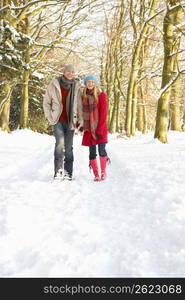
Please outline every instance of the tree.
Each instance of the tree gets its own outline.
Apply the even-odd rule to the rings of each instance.
[[[2,13],[0,17],[0,25],[1,23],[0,30],[0,83],[1,81],[0,90],[0,129],[10,132],[9,125],[10,99],[11,94],[13,88],[21,78],[21,75],[23,67],[22,61],[23,57],[22,45],[24,44],[27,37],[21,33],[20,33],[11,25],[14,19],[11,14],[11,10],[8,6],[6,9],[3,9],[2,4],[7,4],[9,0],[5,0],[1,5]]]
[[[20,115],[20,128],[26,128],[28,124],[29,100],[29,88],[30,76],[35,72],[41,69],[45,63],[46,68],[46,56],[55,49],[65,49],[67,37],[72,34],[76,27],[84,21],[89,16],[85,9],[89,8],[94,9],[97,0],[90,1],[84,0],[65,1],[53,0],[49,1],[45,0],[41,1],[37,0],[27,1],[29,0],[14,1],[12,6],[12,0],[7,0],[2,3],[1,8],[2,13],[1,20],[2,25],[1,28],[2,41],[0,45],[0,55],[1,53],[3,58],[1,61],[1,71],[6,80],[2,85],[4,85],[4,92],[0,93],[5,96],[8,86],[11,91],[18,83],[22,86],[21,108]],[[3,123],[2,128],[8,130],[9,114],[8,115],[9,109],[4,109],[6,103],[10,107],[10,99],[5,98],[1,99],[0,122]],[[14,82],[12,85],[12,73],[9,72],[11,63],[7,61],[7,56],[8,46],[9,48],[9,60],[16,61],[16,66],[14,62]],[[20,43],[15,37],[15,32],[17,36],[21,36],[21,45],[19,51],[19,62],[17,48]],[[11,32],[11,37],[6,37],[7,27]],[[73,39],[73,43],[75,44],[75,39]]]
[[[182,20],[184,18],[184,14],[183,7],[180,0],[167,0],[167,11],[164,20],[163,24],[164,38],[164,61],[162,77],[161,92],[158,102],[156,122],[155,132],[154,137],[159,139],[159,141],[163,143],[167,143],[167,133],[169,125],[169,103],[170,89],[172,84],[177,80],[178,76],[177,72],[174,73],[174,50],[177,46],[176,42],[179,41],[178,31],[176,30],[179,24]],[[176,71],[176,66],[175,70]]]
[[[135,135],[135,131],[136,111],[136,105],[137,97],[136,99],[137,89],[137,83],[139,68],[139,60],[143,46],[146,41],[146,37],[150,24],[149,22],[159,13],[155,14],[155,10],[158,0],[151,0],[150,5],[151,3],[150,7],[147,20],[144,21],[141,27],[139,36],[138,37],[136,41],[132,59],[132,64],[129,79],[127,94],[126,118],[126,132],[127,136]],[[135,23],[133,26],[135,31],[135,36],[136,34],[136,30]]]
[[[121,123],[122,121],[120,118],[121,113],[120,110],[121,105],[125,99],[123,91],[124,85],[124,81],[123,77],[126,70],[124,64],[125,55],[123,51],[127,48],[124,33],[127,26],[126,21],[126,17],[128,9],[125,0],[120,0],[115,3],[109,3],[109,7],[104,10],[105,18],[105,25],[104,29],[105,41],[102,51],[101,72],[102,84],[107,94],[108,98],[109,107],[108,118],[108,124],[109,132],[120,131],[122,127]]]

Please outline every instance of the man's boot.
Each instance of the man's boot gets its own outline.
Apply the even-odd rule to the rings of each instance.
[[[61,168],[56,171],[55,172],[54,176],[54,180],[63,180],[63,169]]]

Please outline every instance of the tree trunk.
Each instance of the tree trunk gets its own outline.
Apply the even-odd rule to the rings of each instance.
[[[173,57],[172,55],[176,38],[175,30],[177,23],[174,21],[177,20],[177,14],[182,14],[182,8],[179,4],[179,6],[172,9],[168,10],[164,19],[163,27],[164,37],[164,61],[162,77],[162,83],[161,88],[162,90],[161,95],[158,101],[156,124],[154,137],[159,139],[163,143],[168,143],[167,137],[167,133],[169,125],[169,105],[170,85],[170,81],[173,75]],[[177,1],[173,1],[173,5],[178,4],[180,0],[175,0]],[[168,5],[172,4],[170,0],[168,0]]]
[[[20,121],[20,128],[27,128],[28,120],[29,102],[29,88],[28,86],[29,82],[29,78],[30,74],[29,71],[25,70],[23,73],[23,77],[22,94],[21,104]]]
[[[142,132],[143,134],[147,134],[147,116],[146,109],[146,105],[143,105],[143,126],[144,124]]]
[[[114,89],[113,88],[114,92],[114,99],[113,106],[111,114],[111,116],[109,124],[109,132],[112,133],[114,132],[114,123],[116,115],[117,101],[118,101],[117,97],[117,93],[116,80],[114,80],[114,85],[113,83]]]
[[[180,120],[180,103],[174,103],[170,105],[171,107],[171,130],[180,131],[181,131]]]
[[[112,42],[109,43],[107,56],[106,71],[105,69],[106,75],[106,84],[107,82],[106,90],[108,101],[109,108],[108,115],[108,126],[110,126],[111,119],[111,115],[112,99],[112,94],[113,86],[112,81],[113,83],[114,77],[113,78],[114,71],[113,56],[114,42],[110,41]]]
[[[137,106],[137,126],[138,130],[145,134],[147,133],[147,120],[146,109],[146,105],[144,99],[143,91],[142,89],[142,85],[140,84],[138,88],[138,92],[140,100],[140,101]]]
[[[116,132],[120,132],[120,124],[119,126],[120,122],[120,93],[118,90],[117,96],[116,111]]]
[[[142,132],[143,130],[144,125],[143,122],[143,106],[142,104],[138,104],[138,108],[137,119],[137,126],[138,130]]]
[[[5,84],[2,92],[2,96],[3,94],[5,98],[1,101],[0,106],[0,129],[4,131],[10,132],[9,123],[10,105],[11,89],[9,85],[7,84]]]
[[[171,88],[170,101],[170,116],[171,130],[181,131],[180,120],[180,101],[179,97],[180,87],[180,76],[179,76],[176,81],[172,84]],[[178,73],[178,54],[174,54],[176,55],[173,55],[173,73],[176,74]],[[176,38],[178,39],[175,42],[174,48],[173,52],[178,52],[180,44],[180,38]],[[176,16],[176,20],[175,20],[178,24],[178,14]]]
[[[133,92],[132,106],[131,117],[131,135],[134,136],[136,131],[136,121],[137,105],[137,84],[135,81],[135,84]]]
[[[25,68],[23,72],[23,76],[22,93],[21,105],[20,120],[20,128],[27,128],[28,122],[29,103],[29,82],[30,72],[28,68],[28,67],[30,63],[30,52],[29,47],[26,43],[25,48],[25,53],[24,58]],[[23,31],[26,34],[30,33],[29,32],[29,22],[27,18],[24,20]]]
[[[182,122],[183,120],[182,128],[181,126],[182,131],[185,131],[185,112],[184,110],[183,118]]]

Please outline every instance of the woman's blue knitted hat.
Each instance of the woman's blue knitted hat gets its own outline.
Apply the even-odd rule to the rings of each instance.
[[[93,75],[89,75],[84,78],[84,83],[86,86],[87,81],[92,80],[94,81],[97,86],[99,83],[98,79]]]

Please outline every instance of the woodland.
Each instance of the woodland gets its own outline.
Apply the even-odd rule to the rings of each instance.
[[[67,63],[72,63],[76,69],[75,77],[83,84],[83,77],[89,74],[95,74],[100,80],[100,87],[107,94],[108,104],[108,123],[109,133],[118,133],[122,136],[133,137],[139,131],[143,134],[153,131],[153,137],[164,143],[168,143],[168,130],[185,131],[185,111],[184,107],[185,69],[185,1],[179,0],[114,0],[107,1],[99,0],[0,0],[0,129],[10,133],[14,130],[28,128],[37,132],[50,134],[50,127],[44,116],[42,104],[47,85],[54,76],[61,74],[62,67]]]

